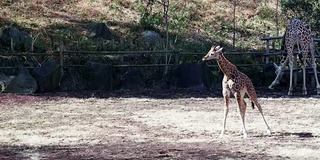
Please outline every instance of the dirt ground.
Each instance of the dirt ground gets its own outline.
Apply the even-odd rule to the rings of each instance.
[[[257,90],[266,119],[272,130],[272,135],[267,135],[265,125],[257,109],[253,110],[249,105],[247,109],[246,119],[248,138],[244,139],[239,132],[240,127],[239,114],[234,99],[231,100],[230,110],[227,121],[227,130],[223,138],[219,138],[223,115],[223,102],[220,91],[163,90],[159,91],[150,91],[146,90],[131,92],[122,91],[106,92],[84,92],[54,93],[27,95],[0,94],[0,159],[114,159],[320,159],[320,99],[316,96],[299,96],[300,93],[292,97],[282,96],[283,93],[276,91]],[[250,104],[247,98],[247,104]]]

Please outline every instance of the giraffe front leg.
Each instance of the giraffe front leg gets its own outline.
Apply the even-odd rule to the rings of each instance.
[[[224,114],[223,123],[220,135],[220,137],[223,137],[224,135],[225,130],[226,126],[226,121],[229,110],[229,106],[230,90],[229,91],[228,87],[225,81],[227,79],[224,79],[223,82],[223,89],[222,93],[224,98]]]
[[[307,95],[306,84],[306,69],[304,65],[302,69],[303,71],[303,85],[302,89],[303,93],[301,94],[306,95]]]
[[[224,135],[224,134],[226,127],[227,118],[229,110],[229,106],[227,105],[225,105],[224,111],[223,122],[221,130],[220,137],[223,137]],[[229,100],[224,100],[227,101]]]
[[[290,82],[288,94],[290,97],[292,95],[293,89],[292,82],[293,70],[294,69],[290,68]]]
[[[275,89],[273,87],[279,84],[280,75],[278,74],[275,79],[268,87],[268,88],[272,90],[273,89]]]
[[[306,62],[307,56],[306,52],[304,55],[303,53],[303,62],[302,66],[303,74],[303,85],[302,89],[303,93],[301,94],[306,95],[307,95],[306,84],[306,67],[307,63]]]
[[[229,110],[229,98],[228,94],[226,95],[224,95],[225,106],[224,109],[224,114],[223,123],[220,135],[220,137],[223,137],[225,132],[226,125],[226,121]]]
[[[228,102],[229,104],[228,100],[229,102],[229,97],[225,97],[224,100],[225,98],[225,105],[224,112],[223,125],[221,130],[220,137],[223,137],[224,135],[225,130],[226,126],[226,121],[229,110]]]
[[[283,76],[281,76],[284,69],[285,68],[283,64],[281,64],[279,68],[276,72],[277,74],[275,80],[270,84],[268,88],[270,89],[274,89],[272,88],[280,83],[281,82],[279,82],[282,77]]]
[[[293,87],[292,83],[293,79],[293,60],[291,56],[290,59],[289,63],[290,71],[290,83],[289,88],[288,95],[291,96],[293,91]]]

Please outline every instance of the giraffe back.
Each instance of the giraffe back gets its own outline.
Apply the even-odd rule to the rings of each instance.
[[[294,18],[292,19],[291,19],[290,23],[287,27],[285,32],[284,39],[287,52],[288,50],[292,51],[294,47],[294,45],[300,45],[301,48],[304,53],[308,53],[309,49],[309,45],[312,39],[311,34],[311,30],[310,26],[306,23],[299,20],[299,19]]]
[[[233,93],[238,92],[245,92],[249,96],[251,100],[256,99],[256,94],[254,86],[250,78],[245,74],[237,69],[235,69],[230,72],[230,77],[227,78],[228,82],[230,79],[232,83],[232,85],[229,84],[229,87],[230,89]]]

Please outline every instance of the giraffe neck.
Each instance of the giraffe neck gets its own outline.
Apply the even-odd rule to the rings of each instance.
[[[234,74],[233,71],[238,69],[236,67],[236,66],[226,59],[224,55],[221,52],[220,55],[217,60],[217,62],[221,70],[224,74],[225,75],[228,77],[230,77]]]

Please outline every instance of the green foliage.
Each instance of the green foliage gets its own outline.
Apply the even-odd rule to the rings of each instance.
[[[200,15],[199,15],[196,2],[172,1],[170,1],[170,4],[168,10],[168,17],[169,29],[172,31],[176,31],[180,33],[185,32],[190,21],[195,21],[200,20]],[[136,0],[135,3],[136,1],[134,8],[136,10],[140,13],[140,21],[139,19],[140,24],[143,29],[160,29],[160,28],[164,29],[164,18],[163,4],[156,3],[152,1],[148,0]]]
[[[320,26],[320,20],[319,22],[320,16],[320,4],[318,0],[294,0],[296,1],[288,0],[280,0],[280,2],[282,9],[283,13],[285,13],[290,18],[295,17],[300,19],[308,23],[312,29],[318,31]]]
[[[112,3],[109,7],[110,10],[116,12],[120,10],[118,5]]]
[[[259,14],[262,19],[266,19],[266,20],[274,18],[274,15],[275,11],[273,11],[270,7],[263,3],[259,5],[258,10]]]
[[[221,20],[221,30],[225,31],[226,32],[231,32],[233,30],[233,26],[232,22],[223,20],[222,22]]]
[[[46,39],[47,38],[43,35],[45,34],[39,33],[35,35],[31,35],[33,40],[33,45],[37,47],[37,51],[42,52],[42,51],[46,51],[48,47],[49,49],[50,47],[50,45]]]
[[[175,13],[174,8],[173,6],[170,6],[170,13],[172,17],[172,20],[169,25],[170,29],[175,30],[185,29],[185,28],[187,25],[188,18],[186,18],[190,15],[190,11],[180,10],[181,11],[176,11]]]
[[[154,29],[158,27],[162,22],[162,19],[161,10],[155,11],[152,10],[152,8],[154,4],[151,0],[149,5],[149,1],[140,0],[136,0],[136,2],[134,8],[136,10],[140,13],[140,17],[141,17],[139,21],[140,24],[143,29]]]

